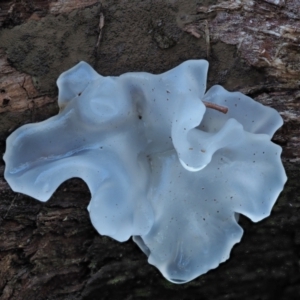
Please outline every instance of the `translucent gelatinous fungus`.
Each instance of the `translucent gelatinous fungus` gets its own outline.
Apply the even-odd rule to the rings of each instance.
[[[39,123],[24,125],[8,137],[4,159],[6,164],[5,177],[14,191],[29,195],[41,201],[47,201],[62,182],[73,177],[80,177],[86,182],[92,194],[92,198],[88,208],[93,225],[100,234],[107,235],[121,242],[127,240],[132,236],[137,245],[146,253],[149,262],[158,268],[167,279],[175,283],[187,282],[217,266],[228,258],[233,245],[240,241],[243,231],[236,221],[236,214],[242,214],[256,222],[268,216],[287,178],[280,158],[281,148],[271,142],[272,135],[283,124],[280,115],[273,109],[262,105],[238,92],[228,92],[220,86],[214,86],[205,93],[208,64],[205,60],[190,60],[167,72],[159,75],[144,73],[127,73],[118,77],[104,77],[95,72],[88,64],[82,62],[61,75],[58,80],[60,111],[58,115]]]

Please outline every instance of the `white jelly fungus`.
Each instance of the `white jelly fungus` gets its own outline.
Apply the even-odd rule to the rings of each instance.
[[[187,282],[217,266],[228,258],[233,245],[241,240],[243,231],[237,222],[237,215],[242,214],[256,222],[268,216],[287,179],[280,158],[281,148],[271,142],[272,135],[283,124],[280,115],[273,109],[262,105],[238,92],[228,92],[220,86],[214,86],[205,93],[208,64],[206,60],[190,60],[169,71],[159,75],[144,73],[127,73],[118,77],[104,77],[95,72],[87,63],[82,62],[60,75],[57,82],[59,93],[58,103],[60,108],[59,114],[40,123],[24,125],[8,137],[4,159],[6,164],[5,177],[14,191],[29,195],[41,201],[47,201],[62,182],[73,177],[80,177],[86,182],[91,192],[92,198],[88,208],[93,225],[100,234],[107,235],[121,242],[128,240],[132,236],[137,245],[147,254],[149,263],[157,267],[168,280],[177,283]]]

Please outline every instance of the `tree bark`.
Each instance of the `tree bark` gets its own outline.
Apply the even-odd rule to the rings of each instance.
[[[57,90],[55,81],[60,74],[81,60],[88,61],[101,75],[118,75],[130,71],[143,71],[158,73],[168,70],[189,59],[207,59],[210,63],[208,86],[220,84],[233,91],[238,90],[279,111],[285,122],[283,127],[275,135],[273,141],[283,147],[282,158],[289,178],[284,190],[273,209],[270,217],[256,224],[242,216],[239,222],[245,231],[242,241],[233,248],[230,259],[215,269],[187,284],[175,285],[167,282],[155,268],[148,264],[145,256],[132,241],[121,243],[100,235],[92,228],[86,208],[91,198],[87,186],[80,179],[73,179],[63,183],[47,203],[41,203],[24,195],[14,193],[3,178],[4,162],[0,163],[0,300],[41,299],[218,299],[300,299],[300,275],[299,268],[300,246],[300,183],[300,102],[299,80],[300,72],[300,11],[299,0],[211,0],[201,1],[189,0],[129,0],[125,1],[107,0],[4,0],[0,4],[0,149],[5,153],[5,140],[11,132],[23,124],[40,121],[57,114]],[[100,15],[105,17],[104,27],[99,29]]]

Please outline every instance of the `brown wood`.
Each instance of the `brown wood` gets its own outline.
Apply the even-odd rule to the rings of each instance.
[[[218,1],[170,0],[129,0],[125,1],[103,0],[23,0],[1,0],[0,5],[0,140],[1,153],[5,152],[5,139],[16,128],[26,123],[44,120],[58,112],[55,80],[60,73],[82,60],[89,62],[103,75],[118,75],[128,71],[146,71],[156,73],[165,71],[188,59],[205,58],[210,62],[208,85],[219,84],[232,91],[239,90],[261,102],[278,110],[285,121],[284,125],[272,139],[283,147],[282,157],[289,179],[269,218],[256,224],[241,216],[240,223],[245,231],[242,241],[233,248],[230,260],[188,284],[178,286],[167,282],[156,269],[147,263],[145,255],[130,241],[122,244],[97,234],[91,224],[86,210],[90,197],[87,187],[80,179],[73,179],[64,183],[47,203],[41,203],[24,195],[14,193],[3,178],[4,162],[0,162],[0,300],[43,299],[274,299],[300,299],[300,277],[299,266],[300,244],[300,169],[300,93],[299,89],[300,67],[300,11],[299,0],[222,0]],[[100,20],[101,13],[105,18]]]

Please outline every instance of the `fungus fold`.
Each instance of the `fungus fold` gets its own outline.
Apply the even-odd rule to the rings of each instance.
[[[270,141],[273,135],[283,122],[278,112],[259,103],[239,92],[229,92],[220,86],[214,86],[206,92],[208,62],[204,60],[188,60],[170,71],[157,75],[146,73],[127,73],[117,77],[106,77],[99,75],[88,63],[82,62],[60,75],[57,81],[59,92],[58,102],[60,110],[57,115],[42,122],[22,126],[8,137],[4,157],[6,165],[5,177],[12,189],[42,201],[47,201],[62,182],[73,177],[80,177],[87,183],[92,195],[88,208],[92,223],[99,233],[124,243],[131,237],[148,257],[149,263],[157,267],[166,279],[175,283],[185,283],[203,274],[228,259],[232,247],[241,240],[243,230],[237,222],[236,214],[242,214],[256,222],[268,216],[286,181],[286,176],[281,160],[281,148]]]

